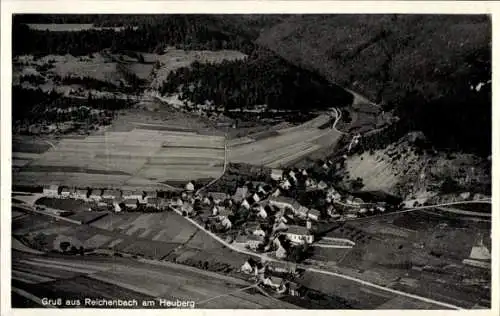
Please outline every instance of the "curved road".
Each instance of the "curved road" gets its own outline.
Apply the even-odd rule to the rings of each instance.
[[[404,292],[379,285],[357,278],[342,274],[325,270],[298,265],[308,271],[337,277],[358,283],[361,285],[370,287],[394,294],[400,295],[409,298],[432,304],[446,308],[459,310],[464,308],[458,306],[409,293]],[[290,262],[273,258],[265,254],[256,253],[235,247],[225,241],[215,234],[209,231],[192,219],[187,217],[183,217],[199,229],[206,233],[224,246],[236,252],[259,258],[264,261],[271,262],[275,262],[290,263]],[[170,209],[182,216],[182,212],[170,206],[169,207]]]

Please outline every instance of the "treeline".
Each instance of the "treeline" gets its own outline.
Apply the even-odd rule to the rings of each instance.
[[[299,110],[349,105],[352,101],[352,95],[340,88],[330,83],[323,78],[309,71],[297,67],[287,62],[264,49],[254,50],[246,59],[216,63],[194,63],[189,67],[180,68],[170,73],[160,90],[162,94],[181,92],[181,98],[188,100],[196,104],[202,104],[206,101],[210,101],[217,105],[221,105],[228,109],[232,109],[267,104],[269,108]]]
[[[106,30],[59,31],[55,32],[35,30],[29,28],[25,21],[30,19],[22,15],[13,17],[13,40],[12,47],[14,56],[24,54],[44,55],[53,54],[80,56],[107,49],[114,51],[124,51],[122,50],[149,52],[162,52],[166,46],[174,46],[187,49],[211,50],[234,49],[246,52],[253,50],[253,44],[237,34],[228,34],[210,27],[210,18],[205,16],[191,15],[177,15],[142,17],[137,17],[139,23],[134,27],[129,22],[122,31]]]
[[[25,121],[40,120],[40,113],[44,113],[49,109],[61,108],[62,109],[72,107],[86,106],[90,108],[113,111],[129,108],[135,102],[131,100],[121,99],[115,97],[107,98],[96,98],[91,95],[87,98],[83,99],[65,97],[61,94],[54,91],[49,93],[45,92],[40,89],[28,89],[17,86],[12,86],[12,115],[14,121],[21,120]]]

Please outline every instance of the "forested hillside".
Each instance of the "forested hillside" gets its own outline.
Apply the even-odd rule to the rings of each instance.
[[[182,98],[197,104],[202,104],[206,101],[210,101],[217,105],[223,105],[227,110],[266,104],[269,108],[297,110],[308,110],[332,107],[343,107],[352,103],[352,95],[332,84],[317,74],[301,69],[286,62],[272,53],[264,49],[254,50],[245,60],[227,61],[217,64],[207,64],[195,63],[190,67],[184,67],[170,73],[161,90],[161,94],[180,92]]]
[[[394,110],[402,119],[398,131],[422,130],[437,148],[470,151],[487,155],[491,152],[491,83],[491,26],[491,22],[488,16],[402,15],[297,15],[280,22],[262,33],[257,42],[293,63],[318,72],[333,82],[355,91],[384,106],[386,110]]]

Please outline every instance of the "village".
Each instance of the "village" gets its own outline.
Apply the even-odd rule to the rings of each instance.
[[[308,248],[315,244],[321,247],[352,247],[353,241],[341,238],[317,238],[315,232],[316,223],[340,222],[396,210],[400,206],[381,201],[366,203],[360,198],[343,193],[324,181],[316,179],[310,170],[296,168],[284,170],[273,168],[267,178],[271,181],[248,181],[237,187],[233,193],[211,191],[209,186],[201,186],[194,181],[187,182],[182,190],[162,192],[156,191],[139,191],[110,189],[72,188],[50,185],[43,188],[43,197],[69,202],[78,201],[89,207],[84,211],[100,211],[117,213],[126,212],[165,212],[174,211],[197,222],[210,232],[215,234],[236,248],[258,254],[264,254],[269,258],[283,262],[290,261],[290,266],[270,268],[269,264],[263,264],[251,258],[241,266],[241,272],[255,279],[261,284],[270,287],[278,293],[289,289],[289,281],[276,275],[296,273],[296,264],[307,263]],[[303,205],[297,200],[302,195],[311,195],[314,203]],[[321,167],[326,171],[335,165],[330,161],[325,161]],[[37,211],[54,212],[54,209],[43,206],[37,206]],[[71,212],[71,205],[65,209]],[[64,210],[57,215],[64,216]]]

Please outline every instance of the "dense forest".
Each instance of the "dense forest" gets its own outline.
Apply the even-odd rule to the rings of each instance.
[[[41,112],[47,115],[47,110],[58,109],[62,109],[71,107],[86,106],[90,108],[113,111],[129,108],[134,102],[123,99],[119,99],[114,97],[108,98],[95,98],[90,95],[86,98],[81,99],[77,98],[65,97],[54,91],[47,93],[39,89],[26,89],[19,86],[12,86],[12,101],[13,105],[12,110],[13,121],[22,120],[26,122],[35,121],[39,120]]]
[[[61,31],[53,32],[30,29],[25,21],[36,20],[34,16],[16,15],[13,21],[13,55],[29,54],[40,55],[54,54],[80,56],[110,48],[113,51],[121,51],[162,52],[165,46],[174,46],[187,49],[207,49],[211,50],[230,49],[235,49],[245,52],[253,50],[253,43],[236,34],[227,34],[210,26],[205,16],[185,15],[153,16],[149,19],[145,17],[137,20],[136,29],[129,22],[122,32],[109,29],[100,30],[96,29],[84,30],[76,32],[72,31]],[[91,21],[93,17],[83,16],[77,16],[82,19]]]
[[[203,64],[196,62],[189,67],[184,67],[170,73],[161,89],[162,95],[182,91],[182,98],[197,104],[202,104],[206,101],[210,101],[218,105],[223,105],[227,110],[266,104],[269,108],[298,110],[323,108],[349,105],[352,101],[352,95],[315,74],[291,65],[275,55],[264,49],[254,50],[245,60],[227,61],[215,64]]]

